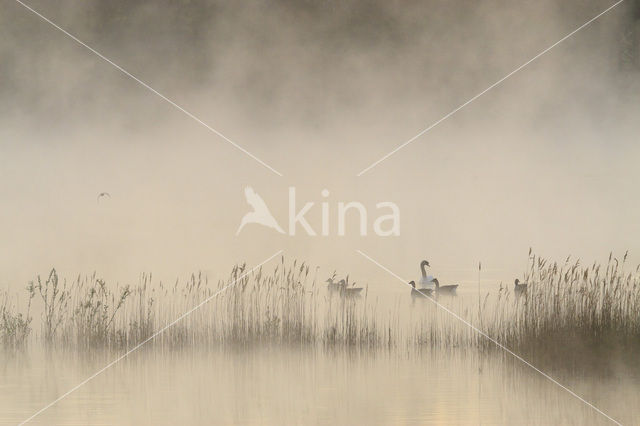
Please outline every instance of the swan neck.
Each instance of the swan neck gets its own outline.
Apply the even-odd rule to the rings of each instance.
[[[426,261],[422,261],[420,265],[421,269],[422,277],[425,278],[427,276],[426,269],[427,262]]]

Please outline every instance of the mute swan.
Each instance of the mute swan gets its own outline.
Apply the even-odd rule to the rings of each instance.
[[[430,275],[427,275],[426,268],[431,266],[427,260],[423,260],[420,265],[422,275],[420,281],[420,290],[427,289],[434,290],[435,286],[434,285],[434,277]]]

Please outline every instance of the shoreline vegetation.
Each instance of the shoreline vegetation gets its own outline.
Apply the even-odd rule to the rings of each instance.
[[[137,285],[111,287],[95,274],[70,281],[60,278],[55,268],[44,278],[39,276],[20,294],[0,293],[0,347],[6,350],[17,350],[34,345],[70,349],[110,348],[120,350],[133,347],[208,298],[208,302],[154,338],[149,344],[176,347],[211,345],[245,346],[279,344],[285,345],[404,350],[423,347],[456,347],[485,349],[496,346],[428,300],[411,300],[410,291],[396,302],[383,304],[366,287],[359,298],[345,298],[327,289],[325,279],[303,262],[288,263],[282,258],[270,273],[261,268],[246,275],[247,265],[235,265],[228,279],[212,285],[202,274],[192,275],[188,281],[169,285],[154,281],[151,274],[142,274]],[[630,272],[625,269],[627,254],[620,260],[611,256],[606,264],[582,265],[580,261],[569,258],[561,264],[530,254],[528,268],[524,277],[528,285],[525,293],[517,295],[512,285],[482,295],[481,304],[476,297],[464,296],[436,300],[502,344],[518,353],[539,357],[582,358],[586,352],[599,359],[604,354],[628,352],[640,345],[640,265]],[[212,298],[216,292],[233,282],[226,290]]]

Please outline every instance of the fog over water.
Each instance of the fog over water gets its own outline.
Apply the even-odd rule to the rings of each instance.
[[[418,358],[409,356],[328,354],[295,350],[270,350],[227,352],[215,351],[162,352],[144,351],[91,382],[32,421],[35,425],[120,424],[171,425],[179,422],[187,424],[308,424],[313,423],[350,424],[457,424],[606,425],[611,423],[561,389],[551,386],[539,375],[531,374],[510,359],[479,356],[475,351],[424,353]],[[4,360],[0,373],[6,382],[7,398],[0,400],[4,420],[10,425],[25,419],[24,413],[40,408],[37,401],[54,399],[60,390],[73,386],[110,359],[105,353],[89,358],[80,356],[52,357],[35,353],[27,362],[20,358]],[[632,424],[637,416],[637,379],[622,369],[610,380],[562,377],[573,389],[599,404],[605,405],[608,412],[625,424]]]
[[[381,1],[61,0],[3,1],[0,18],[0,424],[33,420],[33,424],[454,424],[632,424],[639,416],[638,322],[640,243],[640,167],[640,0],[624,1],[397,152],[392,151],[614,4],[613,0],[521,1]],[[313,202],[305,217],[318,236],[309,236],[299,224],[294,236],[251,223],[236,236],[243,215],[258,209],[247,186],[261,196],[279,226],[289,231],[291,192],[295,190],[295,213]],[[442,284],[460,284],[457,292],[412,293],[395,278],[416,280],[425,257]],[[384,201],[396,204],[400,212],[399,235],[382,237],[374,233],[374,221],[391,211],[375,207]],[[345,236],[339,236],[339,203],[360,202],[367,213],[366,236],[360,236],[357,212],[348,212]],[[334,271],[365,288],[323,284]],[[396,278],[357,253],[361,251],[391,270]],[[513,287],[531,262],[527,285]],[[274,259],[259,272],[243,275],[269,257]],[[44,279],[24,289],[39,274]]]
[[[348,272],[382,292],[389,288],[388,277],[354,251],[360,249],[409,279],[418,275],[417,261],[426,256],[444,280],[475,285],[478,261],[484,262],[483,283],[509,282],[526,267],[528,247],[557,260],[572,254],[590,261],[630,249],[632,264],[639,259],[638,135],[638,73],[621,63],[621,34],[633,17],[634,2],[622,4],[363,176],[357,173],[612,4],[606,1],[534,2],[459,1],[405,2],[233,2],[167,1],[157,2],[31,1],[32,7],[282,173],[280,178],[18,4],[6,1],[0,19],[0,266],[2,287],[21,288],[31,278],[56,266],[63,277],[94,271],[108,279],[127,282],[147,270],[168,281],[201,269],[216,278],[225,276],[234,262],[258,263],[280,249],[330,271]],[[296,186],[298,202],[315,201],[307,220],[319,230],[321,190],[328,188],[332,228],[330,237],[288,236],[252,224],[235,236],[241,218],[249,209],[242,190],[251,185],[265,200],[280,223],[287,226],[288,186]],[[402,211],[399,237],[358,236],[356,219],[349,221],[345,238],[336,235],[338,201],[360,201],[368,208],[370,235],[378,201],[394,201]],[[112,198],[95,201],[103,190]]]

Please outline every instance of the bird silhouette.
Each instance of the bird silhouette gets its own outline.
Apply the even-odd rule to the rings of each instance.
[[[458,285],[457,284],[453,285],[447,285],[441,286],[437,278],[434,278],[433,281],[435,284],[435,290],[436,294],[442,294],[453,295],[455,294],[458,287]]]
[[[252,223],[256,223],[276,230],[280,233],[284,233],[284,232],[271,213],[263,199],[250,187],[245,187],[245,197],[247,202],[254,210],[245,215],[242,219],[236,234],[237,236],[246,224]]]
[[[527,293],[527,289],[528,285],[527,283],[522,283],[518,280],[520,279],[515,279],[514,284],[514,292],[517,297],[524,295]]]
[[[434,281],[435,277],[431,275],[427,275],[426,268],[431,266],[427,260],[423,260],[420,265],[422,275],[420,281],[420,290],[427,289],[435,290]]]
[[[104,197],[112,198],[108,192],[101,192],[97,197],[97,201],[99,204],[100,199]]]

